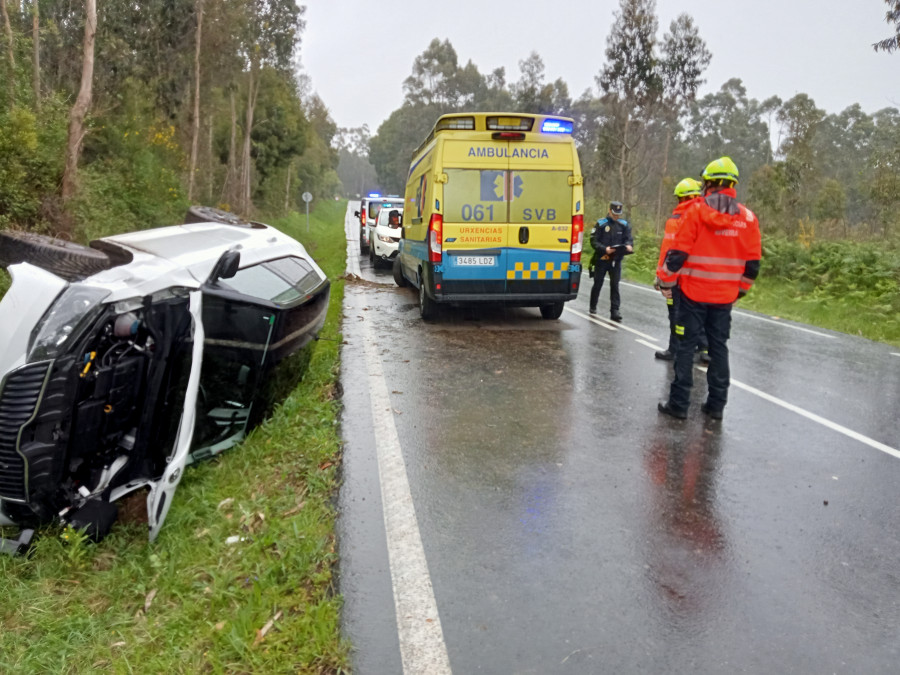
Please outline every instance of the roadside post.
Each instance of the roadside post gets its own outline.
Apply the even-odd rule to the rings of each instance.
[[[309,203],[313,198],[312,194],[308,192],[304,192],[302,195],[302,199],[306,204],[306,215],[307,229],[307,233],[309,233],[309,227],[310,229],[309,220]]]

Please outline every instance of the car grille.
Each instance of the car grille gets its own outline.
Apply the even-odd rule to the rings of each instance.
[[[0,394],[0,498],[15,501],[26,501],[26,466],[23,458],[17,451],[17,443],[21,428],[32,418],[40,400],[50,361],[27,365],[11,373],[7,378]]]

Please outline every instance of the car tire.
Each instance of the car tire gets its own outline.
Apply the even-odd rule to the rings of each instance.
[[[553,304],[543,305],[540,306],[540,312],[543,319],[548,320],[556,320],[560,318],[564,308],[564,302],[558,302]]]
[[[419,306],[421,318],[426,321],[434,319],[437,313],[437,304],[428,294],[426,290],[424,281],[420,276],[419,283]]]
[[[374,248],[370,244],[369,251],[369,257],[370,263],[373,269],[378,269],[378,261],[375,255]]]
[[[203,223],[212,222],[245,227],[252,227],[252,223],[248,222],[236,214],[213,207],[201,206],[192,206],[187,211],[184,218],[184,224]]]
[[[408,285],[408,281],[406,279],[403,275],[399,256],[394,258],[392,269],[393,278],[398,287],[404,287]]]
[[[68,281],[83,279],[113,266],[109,257],[104,252],[72,242],[26,231],[7,230],[0,232],[0,266],[5,267],[22,262],[27,262],[46,270]]]
[[[361,232],[360,237],[360,249],[361,253],[367,251],[369,248],[365,241],[364,237]]]

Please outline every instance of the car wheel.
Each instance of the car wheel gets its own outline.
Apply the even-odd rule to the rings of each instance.
[[[564,303],[561,302],[540,306],[540,311],[543,319],[550,320],[555,320],[560,318],[564,308]]]
[[[420,276],[419,283],[419,295],[420,315],[423,320],[430,320],[436,317],[437,309],[437,304],[427,293],[424,281]]]
[[[250,227],[253,225],[236,214],[218,208],[203,206],[192,206],[188,210],[184,218],[184,224],[201,223],[212,222],[245,227]]]
[[[113,266],[109,257],[101,251],[72,242],[30,232],[7,230],[0,232],[0,266],[4,267],[21,262],[28,262],[70,281],[84,278]]]
[[[360,249],[361,253],[368,250],[369,248],[366,243],[363,235],[361,232],[360,237]]]
[[[393,262],[393,266],[392,270],[393,274],[393,278],[398,287],[404,287],[408,285],[408,283],[406,279],[403,275],[399,256],[396,256]]]

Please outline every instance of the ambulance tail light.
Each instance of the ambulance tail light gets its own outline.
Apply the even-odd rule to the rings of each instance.
[[[366,224],[366,210],[364,209],[360,211],[360,218],[361,226],[365,226]]]
[[[442,214],[433,214],[430,220],[428,232],[428,248],[429,262],[434,263],[438,263],[442,262]]]
[[[570,263],[580,263],[583,247],[584,226],[583,219],[583,215],[574,215],[572,219],[572,241]]]

